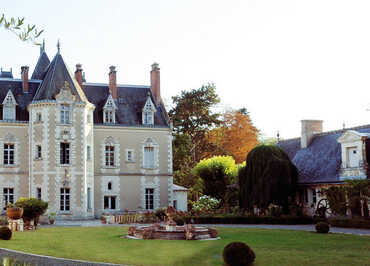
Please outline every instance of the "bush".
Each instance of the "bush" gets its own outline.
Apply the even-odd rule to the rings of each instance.
[[[155,210],[155,216],[161,221],[163,221],[166,216],[166,208],[159,208]]]
[[[249,246],[242,242],[231,242],[224,248],[223,253],[223,259],[226,265],[229,266],[247,266],[252,265],[256,257],[254,252]]]
[[[358,219],[334,218],[329,218],[328,221],[331,226],[349,228],[370,229],[370,219]]]
[[[286,216],[276,217],[262,216],[264,217],[258,216],[200,216],[202,217],[196,216],[188,216],[184,218],[186,223],[203,224],[281,224],[285,225],[308,224],[315,224],[316,220],[311,217],[304,216],[298,217]]]
[[[15,203],[16,207],[20,207],[24,209],[23,215],[23,219],[26,221],[30,221],[34,219],[35,219],[35,223],[36,225],[38,221],[38,217],[43,214],[44,214],[48,207],[48,203],[44,201],[34,198],[19,198],[17,202]]]
[[[175,221],[178,226],[180,226],[184,225],[185,221],[184,220],[181,216],[177,215],[175,216],[174,216],[173,220]]]
[[[220,202],[220,201],[216,199],[206,195],[204,195],[199,198],[197,202],[193,203],[193,210],[202,212],[203,211],[208,211],[213,210],[217,208]]]
[[[329,229],[329,224],[325,222],[321,222],[317,223],[315,227],[317,232],[320,233],[325,233],[325,234],[329,232],[330,228]]]
[[[282,214],[283,210],[281,206],[275,205],[271,203],[268,207],[268,212],[269,216],[276,217],[280,217]]]
[[[0,227],[0,239],[5,240],[10,240],[12,236],[12,231],[7,227]]]
[[[8,224],[8,220],[7,216],[1,215],[0,218],[0,226],[7,226]]]

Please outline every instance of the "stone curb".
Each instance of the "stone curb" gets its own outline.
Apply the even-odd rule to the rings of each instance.
[[[0,248],[0,258],[5,257],[9,257],[29,263],[33,265],[67,265],[90,266],[97,266],[101,265],[106,266],[116,266],[121,264],[93,262],[81,260],[75,260],[71,259],[54,257],[50,256],[28,253],[4,248]]]

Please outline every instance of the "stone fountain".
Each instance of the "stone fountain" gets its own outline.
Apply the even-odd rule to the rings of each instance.
[[[139,239],[153,239],[176,240],[190,240],[213,239],[218,239],[218,233],[216,229],[201,226],[197,226],[190,224],[182,226],[178,226],[174,220],[174,216],[176,215],[176,210],[170,206],[166,211],[167,221],[165,225],[158,224],[154,224],[147,226],[137,226],[129,227],[128,232],[128,238]]]

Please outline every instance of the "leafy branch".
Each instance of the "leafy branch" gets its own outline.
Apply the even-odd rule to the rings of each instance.
[[[24,23],[24,19],[26,18],[19,18],[15,19],[15,18],[6,19],[4,14],[2,14],[0,18],[0,27],[4,27],[5,29],[10,31],[17,35],[22,41],[29,41],[37,45],[41,44],[37,42],[37,38],[42,34],[44,30],[38,30],[35,25],[29,25],[31,24],[25,25]]]

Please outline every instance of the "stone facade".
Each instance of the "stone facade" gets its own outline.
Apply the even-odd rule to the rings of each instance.
[[[49,203],[48,212],[56,212],[59,218],[73,219],[95,217],[107,212],[111,213],[127,210],[150,209],[172,206],[173,202],[172,145],[172,133],[162,101],[154,97],[150,88],[154,87],[159,98],[159,84],[148,86],[120,85],[116,83],[116,71],[114,67],[110,68],[108,84],[89,84],[82,80],[81,64],[77,64],[76,77],[72,76],[66,67],[59,51],[51,63],[43,50],[33,75],[39,79],[28,79],[28,75],[22,75],[23,80],[0,78],[0,101],[6,100],[3,95],[13,94],[22,96],[8,97],[10,102],[2,105],[0,111],[0,153],[0,184],[1,208],[8,202],[15,202],[20,197],[30,197],[41,198]],[[15,119],[4,119],[5,110],[22,102],[22,106],[16,109]],[[141,119],[149,101],[151,106],[149,117],[144,123]],[[159,82],[159,69],[156,64],[155,70],[158,78],[153,80]],[[7,92],[8,84],[14,87]],[[19,117],[28,117],[23,122]],[[24,89],[20,94],[16,91]],[[47,69],[40,69],[43,65]]]

